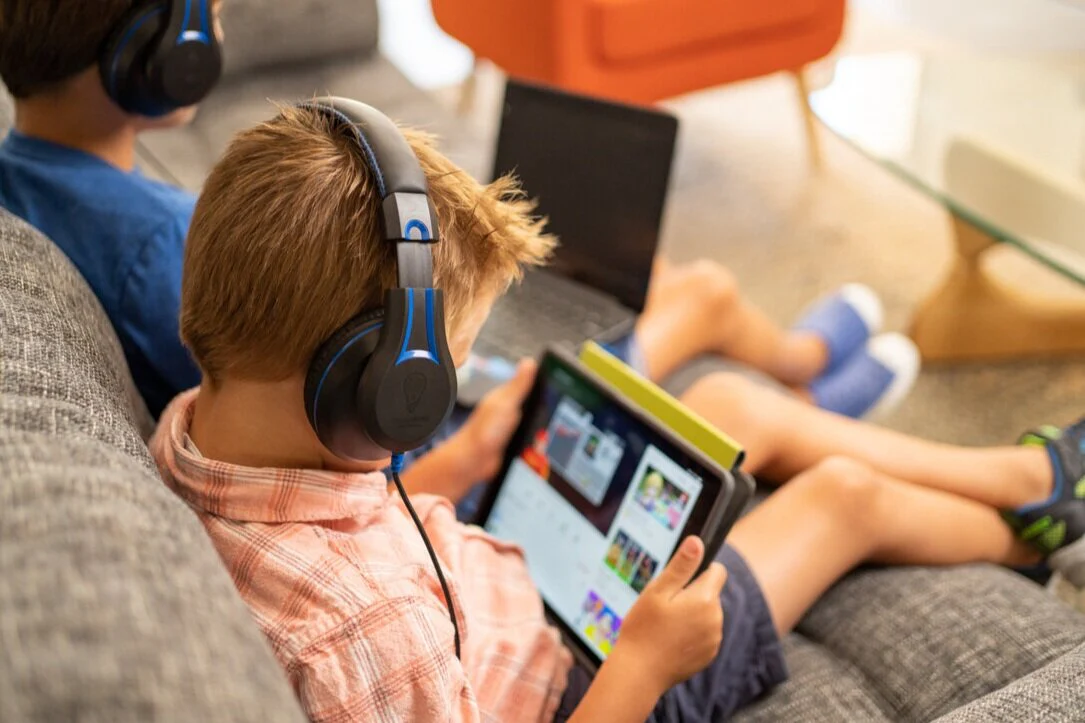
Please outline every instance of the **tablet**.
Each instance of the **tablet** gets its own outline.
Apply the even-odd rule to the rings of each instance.
[[[643,589],[667,564],[680,541],[691,534],[703,537],[707,550],[705,566],[713,558],[753,492],[753,483],[747,476],[729,471],[636,406],[566,352],[554,350],[544,356],[521,423],[506,452],[503,466],[480,509],[481,526],[499,539],[515,543],[524,550],[529,571],[544,600],[548,614],[582,664],[594,670],[607,658],[618,636],[624,618]]]

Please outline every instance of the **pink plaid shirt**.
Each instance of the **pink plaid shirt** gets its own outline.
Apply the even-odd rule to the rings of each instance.
[[[196,391],[180,395],[165,412],[151,447],[166,483],[198,513],[236,585],[286,671],[307,714],[314,721],[551,721],[565,686],[572,658],[543,616],[543,606],[518,549],[456,521],[451,504],[443,498],[420,495],[412,499],[448,576],[462,637],[463,664],[455,658],[452,627],[440,586],[421,538],[397,496],[390,496],[383,474],[346,474],[298,469],[246,468],[204,459],[187,438]]]

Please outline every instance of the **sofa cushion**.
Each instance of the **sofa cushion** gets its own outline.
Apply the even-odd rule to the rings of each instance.
[[[1082,646],[1037,671],[1010,684],[1005,687],[946,716],[938,719],[938,723],[1049,723],[1053,721],[1072,721],[1081,720],[1083,712],[1082,692],[1085,688],[1085,646]]]
[[[897,721],[929,721],[988,694],[1040,669],[1085,643],[1085,616],[1051,595],[1047,590],[1006,569],[990,565],[971,565],[949,568],[899,568],[862,570],[849,576],[822,597],[798,627],[798,631],[830,652],[837,660],[863,672],[867,681]]]
[[[129,378],[119,344],[92,293],[58,249],[23,223],[0,211],[0,721],[303,721],[303,716],[282,673],[197,519],[160,481],[141,438],[151,422]]]
[[[590,0],[590,20],[596,52],[606,61],[618,63],[642,60],[665,54],[679,53],[699,45],[722,43],[741,43],[743,35],[756,36],[777,33],[795,32],[794,28],[812,20],[827,5],[827,0],[789,0],[785,2],[750,2],[746,0]]]
[[[233,76],[272,66],[288,66],[301,62],[312,62],[339,56],[364,56],[372,53],[377,44],[378,32],[377,0],[230,0],[222,5],[222,23],[225,35],[224,52],[226,76]]]
[[[868,723],[895,720],[893,716],[866,677],[864,672],[837,658],[823,646],[797,634],[785,638],[784,647],[790,678],[761,700],[739,711],[732,719],[733,723],[776,723],[780,721],[801,721],[805,723],[837,723],[841,721],[861,721]]]

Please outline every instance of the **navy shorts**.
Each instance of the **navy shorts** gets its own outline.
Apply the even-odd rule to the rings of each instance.
[[[725,720],[743,707],[753,702],[788,678],[781,644],[759,585],[743,559],[736,550],[726,544],[715,558],[728,569],[728,578],[721,595],[724,611],[723,642],[719,653],[710,665],[687,681],[665,692],[648,720],[654,723],[705,723]],[[591,681],[590,673],[578,666],[571,671],[568,684],[555,720],[563,723],[569,718],[586,693]]]

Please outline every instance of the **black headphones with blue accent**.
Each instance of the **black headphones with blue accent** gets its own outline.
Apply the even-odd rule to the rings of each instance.
[[[415,449],[431,438],[451,413],[457,390],[455,367],[447,344],[442,292],[434,287],[432,245],[438,242],[439,228],[420,161],[394,123],[376,109],[357,101],[326,96],[298,105],[326,117],[335,129],[346,130],[357,143],[376,184],[382,202],[381,217],[382,242],[396,244],[398,286],[386,291],[383,308],[359,313],[331,335],[315,353],[306,376],[304,398],[307,417],[323,446],[340,458],[361,461],[378,461],[392,455],[392,476],[403,501],[424,542],[443,592],[453,629],[455,655],[461,657],[461,641],[454,603],[437,555],[399,477],[404,452]]]
[[[427,194],[426,177],[414,152],[395,124],[376,109],[356,101],[329,97],[302,103],[299,107],[318,112],[355,138],[373,175],[382,203],[382,241],[396,245],[398,286],[386,292],[382,309],[360,313],[335,332],[317,351],[309,367],[305,385],[305,406],[308,418],[322,444],[339,458],[361,461],[374,461],[415,449],[431,438],[451,413],[457,391],[455,367],[447,344],[442,291],[434,288],[432,245],[439,241],[436,214]]]
[[[210,0],[156,0],[152,2],[137,1],[133,9],[116,26],[104,45],[99,58],[99,69],[103,84],[110,97],[126,112],[151,117],[164,116],[179,109],[199,104],[211,91],[222,74],[222,52],[215,30]]]

